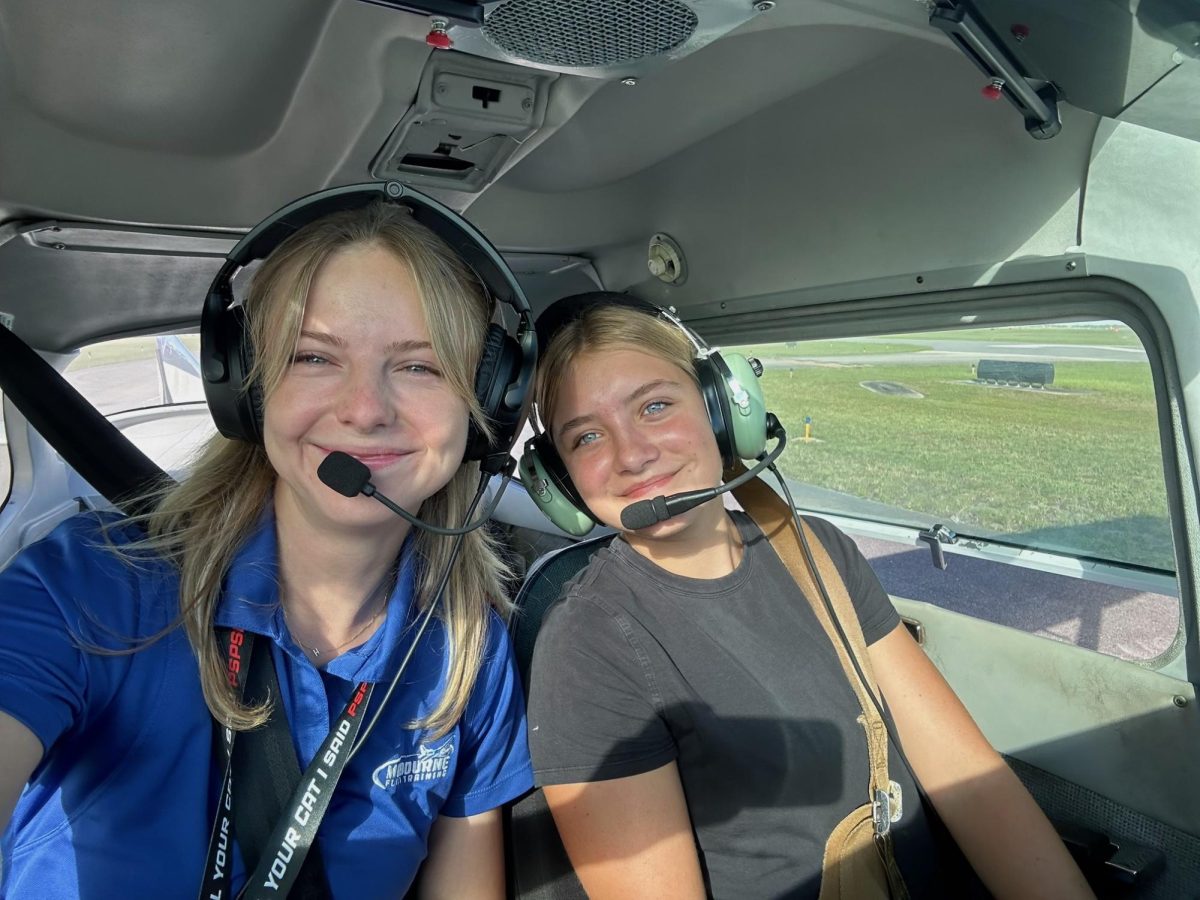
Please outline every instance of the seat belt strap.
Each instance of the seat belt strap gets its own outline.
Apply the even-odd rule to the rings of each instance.
[[[264,727],[239,734],[233,748],[234,799],[233,814],[235,833],[248,875],[262,858],[274,828],[301,779],[302,772],[283,709],[278,679],[269,647],[263,647],[251,657],[246,689],[248,704],[256,705],[270,699],[272,703],[271,715]],[[306,856],[288,900],[326,900],[332,896],[319,850],[314,844]]]
[[[103,496],[130,516],[151,512],[154,504],[144,496],[152,488],[171,483],[172,479],[76,390],[66,379],[12,331],[0,324],[0,389],[38,432],[76,471]]]
[[[270,648],[257,648],[254,634],[238,630],[218,629],[218,642],[228,649],[230,675],[242,700],[252,706],[272,701],[271,715],[263,727],[238,734],[236,738],[213,719],[214,754],[225,763],[218,809],[199,900],[227,900],[230,868],[228,823],[240,848],[247,875],[255,871],[271,843],[272,834],[302,776],[282,705],[280,688]],[[299,900],[328,900],[332,897],[320,852],[307,852],[290,891],[278,895]]]

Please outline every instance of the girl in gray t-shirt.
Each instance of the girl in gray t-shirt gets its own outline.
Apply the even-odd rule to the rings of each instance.
[[[575,870],[591,897],[818,897],[825,843],[833,827],[863,800],[870,775],[859,705],[830,641],[791,576],[751,517],[716,502],[676,503],[678,495],[715,488],[732,461],[761,453],[766,426],[746,428],[746,409],[754,413],[756,384],[746,361],[716,359],[669,313],[624,295],[600,292],[568,298],[551,306],[537,321],[542,356],[534,402],[544,432],[529,442],[521,470],[532,495],[557,524],[580,534],[595,521],[620,532],[571,583],[545,617],[533,660],[528,728],[535,769]],[[917,788],[918,782],[982,880],[995,897],[1050,898],[1093,896],[1044,815],[904,628],[883,589],[852,542],[827,522],[807,520],[839,572],[852,601],[902,754],[892,745],[888,770],[904,798],[895,830],[896,857],[911,895],[928,897],[938,886],[937,861]]]

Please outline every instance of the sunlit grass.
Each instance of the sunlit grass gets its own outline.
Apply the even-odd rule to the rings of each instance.
[[[1147,366],[1127,363],[1058,362],[1052,391],[971,385],[969,367],[960,364],[799,367],[790,372],[769,368],[762,378],[769,406],[787,426],[792,443],[781,462],[789,478],[918,513],[922,524],[942,522],[964,533],[1012,537],[1020,543],[1076,551],[1105,558],[1170,569],[1173,559],[1153,391]],[[923,394],[922,398],[881,395],[859,386],[862,381],[892,381]],[[812,416],[814,443],[802,442],[804,416]]]

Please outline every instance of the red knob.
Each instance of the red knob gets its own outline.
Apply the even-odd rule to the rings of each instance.
[[[1012,25],[1010,31],[1015,40],[1020,43],[1030,36],[1030,30],[1028,26],[1024,24],[1017,23]]]
[[[986,99],[994,101],[999,99],[1003,93],[1003,81],[998,79],[986,85],[982,89],[981,93]]]
[[[453,43],[451,38],[444,29],[432,29],[425,38],[426,44],[435,49],[446,50],[451,48]]]

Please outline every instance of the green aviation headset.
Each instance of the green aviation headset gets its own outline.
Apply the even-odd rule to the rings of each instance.
[[[669,322],[685,334],[695,350],[693,365],[725,469],[737,461],[761,458],[771,430],[759,379],[762,365],[741,355],[711,349],[671,311],[625,294],[601,291],[570,296],[555,302],[539,315],[536,325],[539,346],[546,349],[557,332],[599,306],[613,305],[626,307]],[[580,497],[548,433],[538,432],[526,442],[520,464],[520,479],[539,509],[560,529],[577,537],[586,534],[599,522]]]

